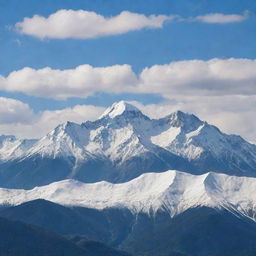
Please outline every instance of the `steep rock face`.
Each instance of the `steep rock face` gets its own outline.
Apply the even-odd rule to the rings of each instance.
[[[35,186],[48,184],[52,182],[68,178],[77,179],[86,182],[94,182],[104,180],[112,182],[124,182],[132,179],[146,172],[161,172],[170,169],[175,169],[196,174],[200,174],[210,171],[219,172],[241,176],[256,176],[256,146],[247,142],[238,136],[224,134],[218,128],[200,120],[196,116],[177,111],[164,118],[158,119],[150,119],[134,106],[122,101],[114,104],[103,113],[97,121],[86,121],[80,125],[70,122],[60,125],[44,137],[38,140],[19,140],[11,136],[1,137],[0,144],[0,186],[20,188],[31,188]]]

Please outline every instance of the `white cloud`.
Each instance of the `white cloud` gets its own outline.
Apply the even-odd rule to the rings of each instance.
[[[207,23],[218,23],[223,24],[228,23],[239,22],[243,21],[248,18],[248,12],[244,12],[242,15],[236,14],[229,14],[215,13],[198,16],[194,18],[191,19],[191,21],[197,21]]]
[[[140,75],[140,85],[138,91],[145,92],[159,93],[165,97],[172,97],[175,95],[232,95],[245,95],[256,94],[256,60],[246,59],[232,59],[212,59],[208,61],[197,60],[179,61],[164,65],[156,65],[149,68],[145,68]]]
[[[83,98],[95,94],[96,92],[113,93],[156,93],[168,98],[177,95],[245,95],[256,94],[256,60],[246,59],[234,59],[212,59],[208,61],[198,60],[193,60],[172,62],[165,65],[155,65],[145,69],[137,76],[129,65],[118,65],[106,67],[93,67],[89,65],[85,65],[79,66],[73,69],[63,70],[56,70],[48,67],[38,70],[26,67],[20,70],[11,72],[7,77],[0,76],[0,90],[22,92],[29,95],[48,98],[63,99],[71,97],[78,97]]]
[[[86,97],[100,91],[100,92],[119,93],[125,91],[132,90],[132,87],[137,84],[137,78],[129,65],[117,65],[113,66],[96,68],[89,65],[84,65],[74,68],[76,69],[60,70],[55,70],[48,67],[37,70],[27,67],[20,70],[11,72],[7,77],[0,77],[0,89],[8,91],[16,91],[35,96],[49,98],[64,99],[70,97]]]
[[[113,35],[118,35],[133,31],[144,29],[155,29],[162,28],[165,21],[170,20],[174,20],[182,22],[192,22],[194,21],[206,23],[225,23],[240,22],[248,18],[248,12],[246,11],[242,14],[232,14],[212,13],[190,18],[183,18],[177,15],[151,15],[147,16],[143,14],[133,13],[128,11],[124,11],[115,16],[109,17],[105,17],[92,11],[80,10],[71,10],[61,9],[52,14],[47,17],[36,15],[30,18],[26,17],[22,21],[15,24],[15,29],[20,33],[36,37],[42,39],[47,38],[64,39],[68,38],[85,39]]]
[[[111,17],[105,17],[94,12],[83,10],[69,10],[61,9],[47,17],[44,17],[39,15],[35,15],[31,18],[24,18],[23,22],[16,23],[15,27],[20,33],[42,38],[57,38],[61,39],[68,38],[76,38],[80,39],[93,38],[110,35],[116,35],[126,33],[130,31],[140,30],[146,28],[161,28],[164,22],[175,18],[175,16],[159,15],[154,15],[146,16],[143,14],[134,13],[127,11],[122,11],[119,15]]]
[[[13,99],[8,98],[0,97],[0,124],[5,123],[3,124],[20,123],[25,123],[30,122],[32,118],[33,120],[34,114],[33,112],[28,105],[20,101]]]

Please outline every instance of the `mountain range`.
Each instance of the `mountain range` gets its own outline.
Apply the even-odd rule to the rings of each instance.
[[[60,125],[41,139],[35,140],[17,139],[13,136],[0,136],[0,187],[31,189],[36,186],[46,185],[64,179],[74,179],[84,182],[95,182],[104,180],[115,183],[125,182],[133,179],[146,172],[161,172],[172,169],[187,172],[193,174],[202,174],[211,171],[240,176],[256,176],[256,145],[249,143],[239,136],[223,134],[218,128],[203,121],[193,115],[178,111],[159,119],[150,119],[134,106],[123,101],[112,104],[95,122],[87,121],[81,124],[68,122]]]
[[[19,230],[24,230],[28,238],[35,235],[39,248],[47,246],[37,241],[50,241],[53,236],[53,242],[42,255],[65,255],[61,248],[61,243],[66,243],[68,255],[116,255],[163,256],[249,256],[256,255],[256,200],[255,196],[256,186],[256,145],[250,143],[237,135],[228,135],[194,115],[178,111],[159,119],[151,119],[130,103],[122,101],[112,104],[96,121],[86,121],[81,124],[69,122],[60,125],[40,139],[18,139],[11,135],[0,135],[0,222],[5,231],[19,234]],[[33,246],[26,251],[19,236],[13,236],[14,248],[13,254],[8,254],[12,237],[0,242],[0,255],[39,255]],[[54,251],[54,242],[58,245],[58,252]]]

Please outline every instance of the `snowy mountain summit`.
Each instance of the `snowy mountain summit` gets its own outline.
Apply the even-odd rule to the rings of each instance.
[[[114,118],[121,115],[128,115],[132,113],[135,114],[142,114],[140,110],[131,104],[124,101],[119,101],[121,102],[114,103],[111,107],[107,108],[104,112],[99,118],[99,119],[106,118]]]
[[[170,169],[174,169],[195,174],[202,174],[210,171],[242,176],[256,176],[256,146],[247,142],[239,136],[223,134],[218,128],[203,121],[193,115],[177,111],[163,118],[157,119],[151,119],[142,113],[138,108],[127,102],[121,101],[112,105],[95,121],[86,121],[80,125],[70,122],[60,125],[41,139],[37,140],[19,140],[13,137],[0,137],[0,156],[1,164],[0,169],[1,187],[30,188],[69,178],[76,179],[84,182],[109,181],[114,183],[128,181],[146,172],[162,172]]]

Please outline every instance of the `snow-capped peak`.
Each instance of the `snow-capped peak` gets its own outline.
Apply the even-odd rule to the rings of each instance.
[[[50,132],[36,143],[33,148],[30,149],[26,154],[30,156],[34,154],[39,154],[45,156],[50,156],[54,158],[58,156],[62,156],[69,157],[71,156],[77,159],[82,159],[85,155],[85,151],[84,147],[88,139],[88,135],[86,127],[80,125],[72,122],[67,122],[57,126],[54,130]]]
[[[60,136],[64,134],[67,134],[72,135],[77,129],[81,129],[81,126],[80,125],[73,122],[67,121],[68,122],[59,125],[52,131],[47,135],[50,136],[48,135],[53,136]]]
[[[199,118],[192,114],[186,113],[183,112],[178,110],[178,111],[172,113],[166,117],[165,116],[165,120],[167,118],[170,125],[174,127],[181,127],[185,129],[186,130],[193,130],[197,128],[204,123]]]
[[[133,105],[124,101],[120,101],[115,103],[110,107],[105,110],[103,114],[98,118],[101,119],[107,117],[112,118],[112,119],[125,113],[129,113],[129,112],[142,114],[140,110]]]

